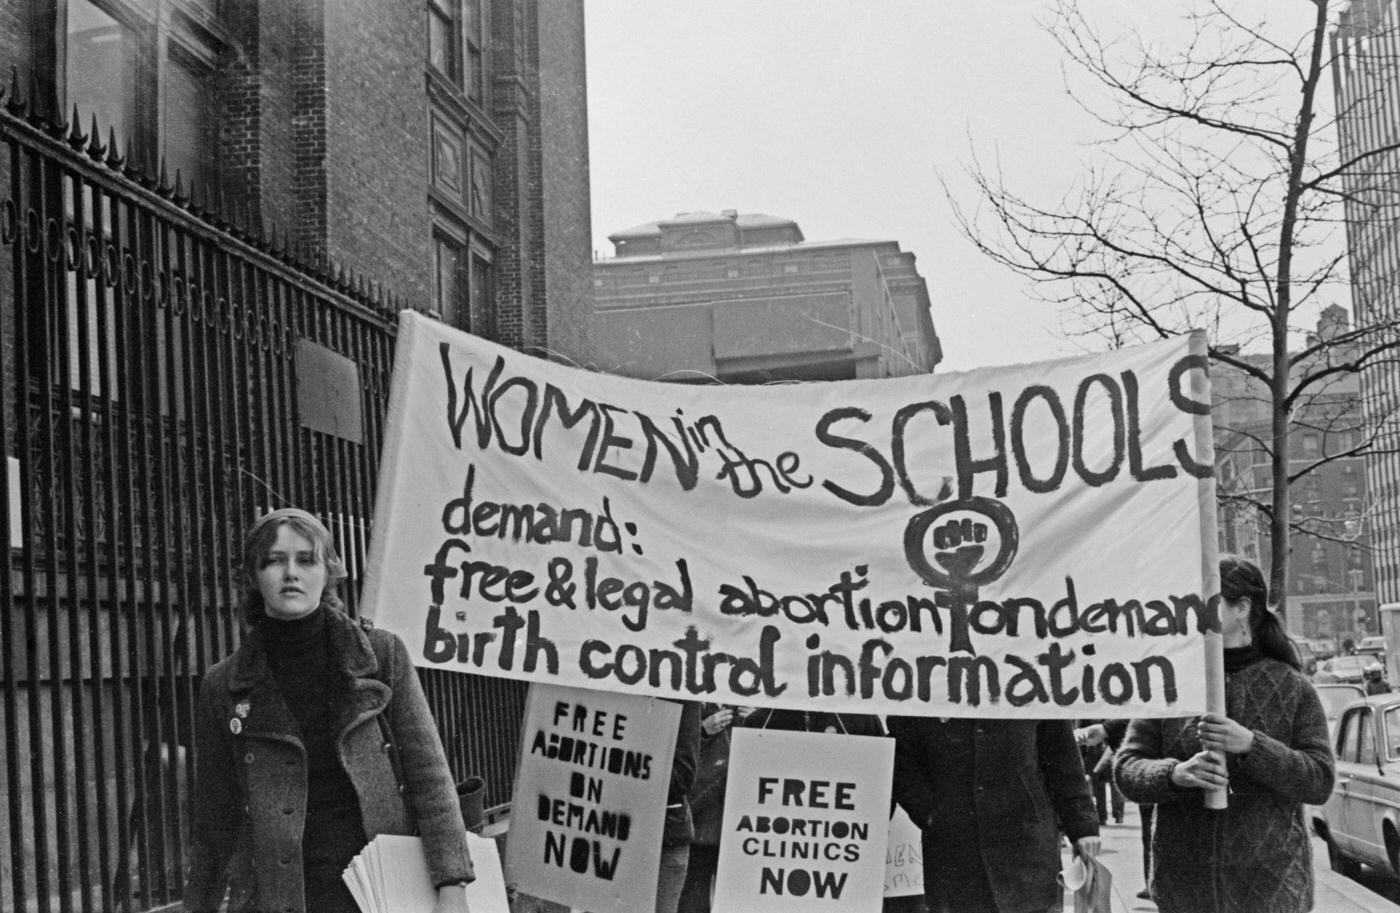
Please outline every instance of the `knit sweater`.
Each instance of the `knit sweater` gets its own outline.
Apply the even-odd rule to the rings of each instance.
[[[1324,711],[1313,687],[1299,672],[1276,660],[1262,659],[1226,678],[1227,716],[1254,732],[1253,746],[1246,754],[1229,756],[1230,806],[1221,812],[1204,809],[1202,791],[1175,787],[1169,780],[1173,767],[1203,750],[1195,731],[1196,718],[1134,720],[1116,757],[1114,771],[1120,789],[1130,800],[1158,805],[1152,845],[1151,891],[1161,913],[1242,913],[1267,910],[1271,913],[1304,913],[1312,909],[1314,892],[1310,842],[1300,807],[1303,803],[1320,804],[1329,798],[1334,778],[1334,763]]]

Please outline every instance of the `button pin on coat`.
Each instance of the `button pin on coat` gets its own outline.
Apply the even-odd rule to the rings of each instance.
[[[239,718],[235,717],[229,720],[229,727],[231,732],[235,735],[240,734],[242,729],[242,722]]]

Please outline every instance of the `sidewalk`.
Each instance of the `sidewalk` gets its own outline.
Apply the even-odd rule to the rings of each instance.
[[[1146,886],[1142,866],[1139,819],[1137,805],[1128,803],[1124,824],[1109,823],[1102,830],[1102,860],[1113,876],[1113,913],[1155,913],[1157,906],[1149,900],[1139,899],[1135,895]],[[1313,859],[1315,890],[1314,913],[1400,913],[1400,906],[1350,879],[1331,871],[1328,864],[1326,848],[1320,839],[1313,837]],[[1073,897],[1067,894],[1065,904],[1066,911],[1074,911]]]

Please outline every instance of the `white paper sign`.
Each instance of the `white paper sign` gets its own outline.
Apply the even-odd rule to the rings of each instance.
[[[681,711],[679,704],[636,696],[534,684],[527,702],[506,853],[507,877],[521,892],[595,913],[626,913],[654,908],[670,770]]]
[[[923,895],[922,832],[911,820],[903,808],[897,806],[894,815],[890,820],[887,839],[884,893],[886,897],[894,897],[912,895]]]
[[[892,738],[749,729],[733,730],[714,902],[715,910],[762,910],[766,913],[812,913],[824,910],[856,913],[881,910],[894,752]]]
[[[1180,716],[1205,710],[1203,627],[1215,624],[1216,546],[1213,466],[1205,356],[1182,339],[1063,361],[882,380],[737,387],[651,383],[588,372],[534,359],[406,311],[401,320],[364,595],[365,613],[404,639],[418,665],[580,687],[737,704],[882,714],[997,717]]]
[[[363,913],[432,913],[438,894],[430,875],[421,837],[380,834],[375,838],[349,863],[342,877]],[[476,878],[465,887],[468,906],[472,913],[510,913],[505,884],[495,840],[468,833],[467,840]]]

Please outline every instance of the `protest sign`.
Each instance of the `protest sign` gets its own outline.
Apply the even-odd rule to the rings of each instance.
[[[882,903],[894,749],[890,738],[749,729],[734,730],[714,894],[715,910],[816,911],[880,911]]]
[[[363,604],[378,625],[403,637],[418,665],[557,684],[748,705],[899,714],[998,717],[1165,716],[1205,709],[1202,631],[1217,625],[1213,462],[1204,343],[1197,336],[1062,361],[893,379],[747,387],[652,384],[535,360],[406,311],[401,319]]]
[[[884,882],[884,896],[891,897],[914,895],[923,895],[922,832],[911,820],[902,807],[897,807],[889,823],[886,851],[886,864]]]
[[[623,913],[654,908],[671,766],[681,711],[679,704],[642,697],[536,684],[529,689],[506,853],[507,880],[527,894],[599,913]]]

